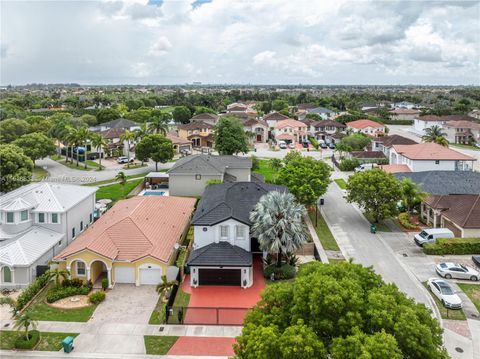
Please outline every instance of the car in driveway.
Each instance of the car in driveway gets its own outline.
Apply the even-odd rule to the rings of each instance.
[[[122,164],[128,163],[129,161],[128,157],[124,156],[122,156],[117,158],[117,163]],[[134,157],[131,157],[130,160],[131,163],[134,162]]]
[[[478,281],[480,277],[479,272],[472,268],[458,263],[448,262],[443,262],[436,265],[436,272],[442,277],[449,279],[453,278],[460,279],[465,279],[474,281]]]
[[[427,285],[430,290],[442,303],[446,308],[451,309],[461,309],[463,305],[461,298],[457,295],[449,283],[442,279],[435,278],[431,278],[427,281]]]

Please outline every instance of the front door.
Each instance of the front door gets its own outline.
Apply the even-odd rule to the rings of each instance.
[[[258,134],[256,136],[256,141],[258,142],[262,142],[262,135]]]

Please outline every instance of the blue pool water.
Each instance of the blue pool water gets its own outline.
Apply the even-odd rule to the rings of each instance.
[[[143,195],[146,196],[163,196],[165,193],[166,192],[160,191],[161,192],[155,191],[145,191]]]

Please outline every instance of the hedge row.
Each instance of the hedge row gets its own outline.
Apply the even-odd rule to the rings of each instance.
[[[26,350],[33,349],[38,342],[40,338],[40,332],[36,330],[32,330],[28,332],[29,339],[27,340],[24,335],[24,334],[23,330],[14,342],[14,347],[17,349],[24,349]]]
[[[60,285],[53,288],[49,290],[47,294],[46,299],[48,303],[52,303],[64,298],[76,295],[87,295],[91,290],[91,286],[84,286],[78,287],[72,286],[68,287],[64,287]]]
[[[475,254],[480,254],[480,238],[440,238],[436,240],[436,243],[426,244],[423,247],[423,249],[426,254],[437,255],[454,254],[458,255]]]
[[[31,284],[24,289],[18,297],[16,302],[17,302],[15,310],[19,311],[22,310],[29,301],[43,288],[44,288],[49,281],[49,277],[47,274],[43,274],[35,279]]]
[[[285,263],[280,266],[282,267],[277,267],[276,264],[272,264],[268,266],[264,269],[264,277],[268,279],[271,279],[272,272],[274,275],[274,279],[277,280],[281,280],[294,278],[296,274],[296,267]]]

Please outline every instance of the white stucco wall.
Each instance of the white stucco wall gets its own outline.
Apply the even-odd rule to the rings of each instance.
[[[416,118],[414,120],[413,128],[415,132],[424,134],[424,130],[433,126],[438,126],[442,128],[444,123],[444,121],[426,121]]]
[[[435,163],[435,161],[413,160],[411,163],[410,167],[413,172],[432,171],[454,171],[455,169],[455,161],[450,161],[440,160],[438,164]]]
[[[216,243],[220,242],[220,226],[229,226],[229,238],[228,242],[233,245],[243,248],[245,250],[250,252],[250,244],[249,226],[246,225],[233,219],[230,219],[213,226],[194,226],[194,249],[201,248],[212,243]],[[241,240],[235,238],[235,226],[244,226],[245,239]],[[203,231],[205,227],[207,230]]]
[[[83,232],[87,227],[87,225],[90,225],[90,214],[92,214],[92,219],[95,206],[95,194],[93,194],[86,198],[68,211],[65,218],[64,225],[66,232],[68,243],[72,242],[72,228],[75,227],[75,231],[76,237],[81,233],[80,228],[80,222],[83,221]]]
[[[194,197],[202,195],[209,180],[223,180],[222,175],[201,175],[201,178],[197,180],[195,174],[188,175],[174,174],[169,174],[169,194],[172,196],[187,196]]]

